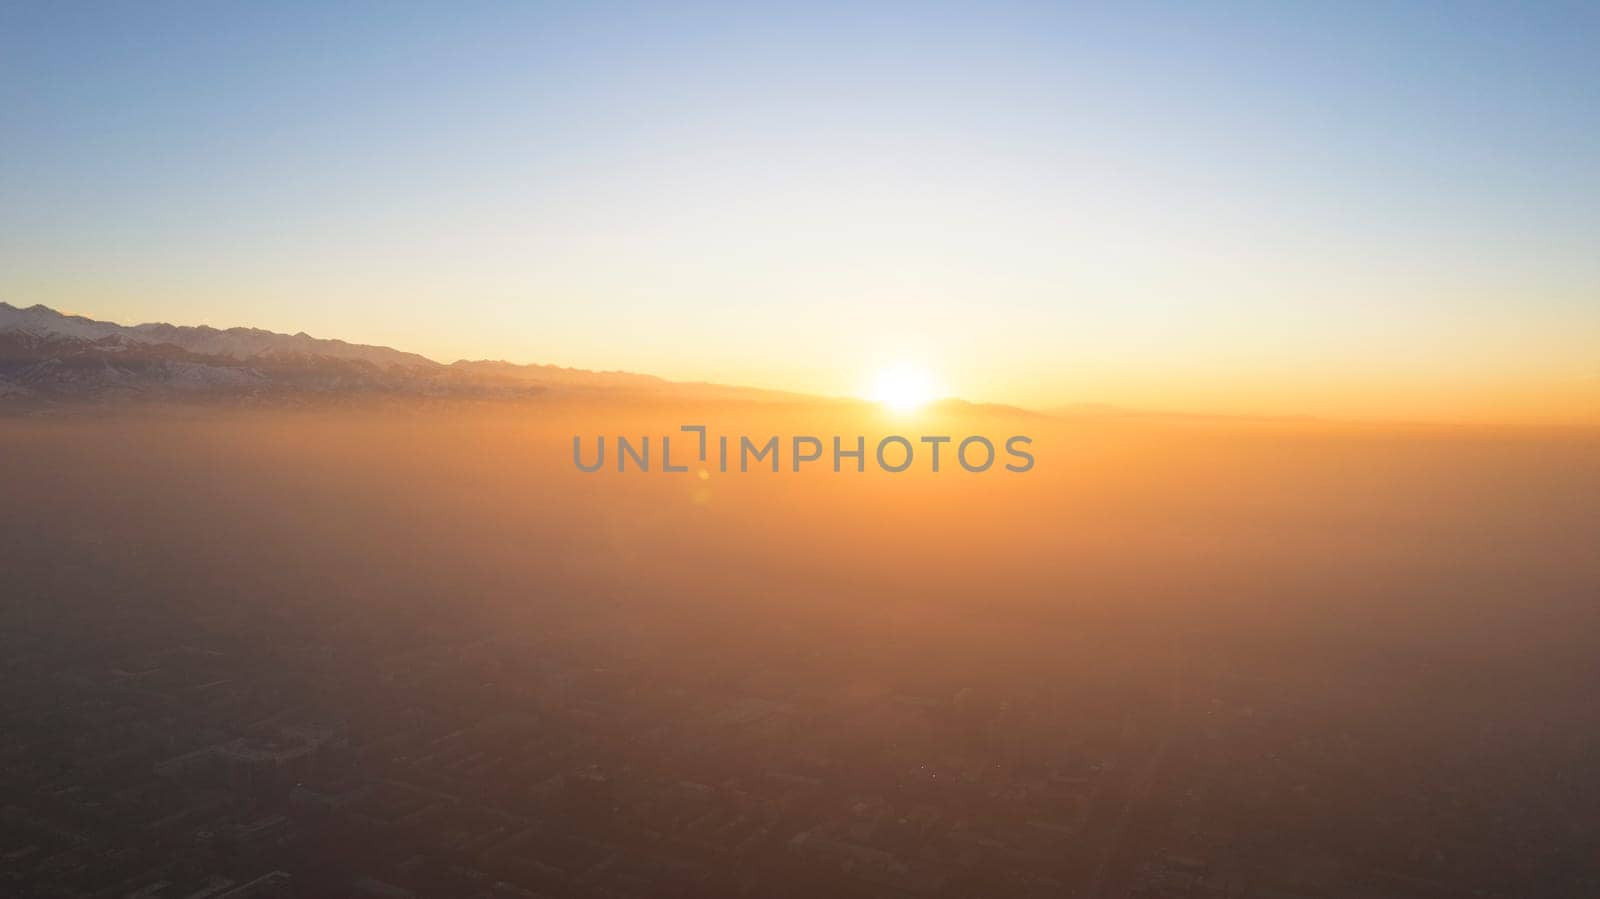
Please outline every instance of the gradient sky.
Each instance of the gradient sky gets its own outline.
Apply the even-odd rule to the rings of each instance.
[[[393,345],[444,359],[494,357],[833,393],[857,393],[884,364],[922,363],[957,395],[1038,406],[1095,401],[1158,408],[1384,417],[1600,419],[1600,6],[1520,4],[988,4],[318,5],[287,3],[9,3],[0,8],[0,298],[126,321],[241,324]]]

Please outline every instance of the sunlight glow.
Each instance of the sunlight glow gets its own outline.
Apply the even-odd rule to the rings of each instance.
[[[910,412],[920,408],[935,398],[937,386],[932,374],[926,369],[911,365],[898,365],[880,371],[875,377],[869,398],[897,412]]]

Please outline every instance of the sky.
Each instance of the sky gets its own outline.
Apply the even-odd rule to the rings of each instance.
[[[499,358],[837,394],[859,394],[885,366],[923,367],[952,395],[1038,407],[1102,402],[1141,408],[1368,418],[1600,420],[1600,6],[1575,4],[578,4],[63,3],[0,5],[0,299],[126,322],[245,325],[398,346],[440,359]]]

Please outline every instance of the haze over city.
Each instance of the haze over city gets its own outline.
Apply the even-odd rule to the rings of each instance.
[[[1595,899],[1600,878],[1600,8],[1592,4],[922,3],[709,4],[5,2],[0,26],[0,898],[60,899]]]

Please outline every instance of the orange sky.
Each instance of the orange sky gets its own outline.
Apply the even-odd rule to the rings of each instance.
[[[952,395],[1038,407],[1094,402],[1170,410],[1417,419],[1600,420],[1600,144],[1590,87],[1600,79],[1591,23],[1506,9],[1475,19],[1427,9],[1293,10],[1265,19],[1230,7],[1099,11],[1025,5],[1001,10],[835,5],[760,12],[713,4],[690,12],[523,9],[421,10],[402,17],[290,5],[189,13],[18,11],[0,30],[0,84],[28,86],[7,96],[7,151],[0,167],[0,299],[131,321],[246,325],[402,347],[440,359],[499,358],[834,394],[863,394],[886,366],[922,366]]]

